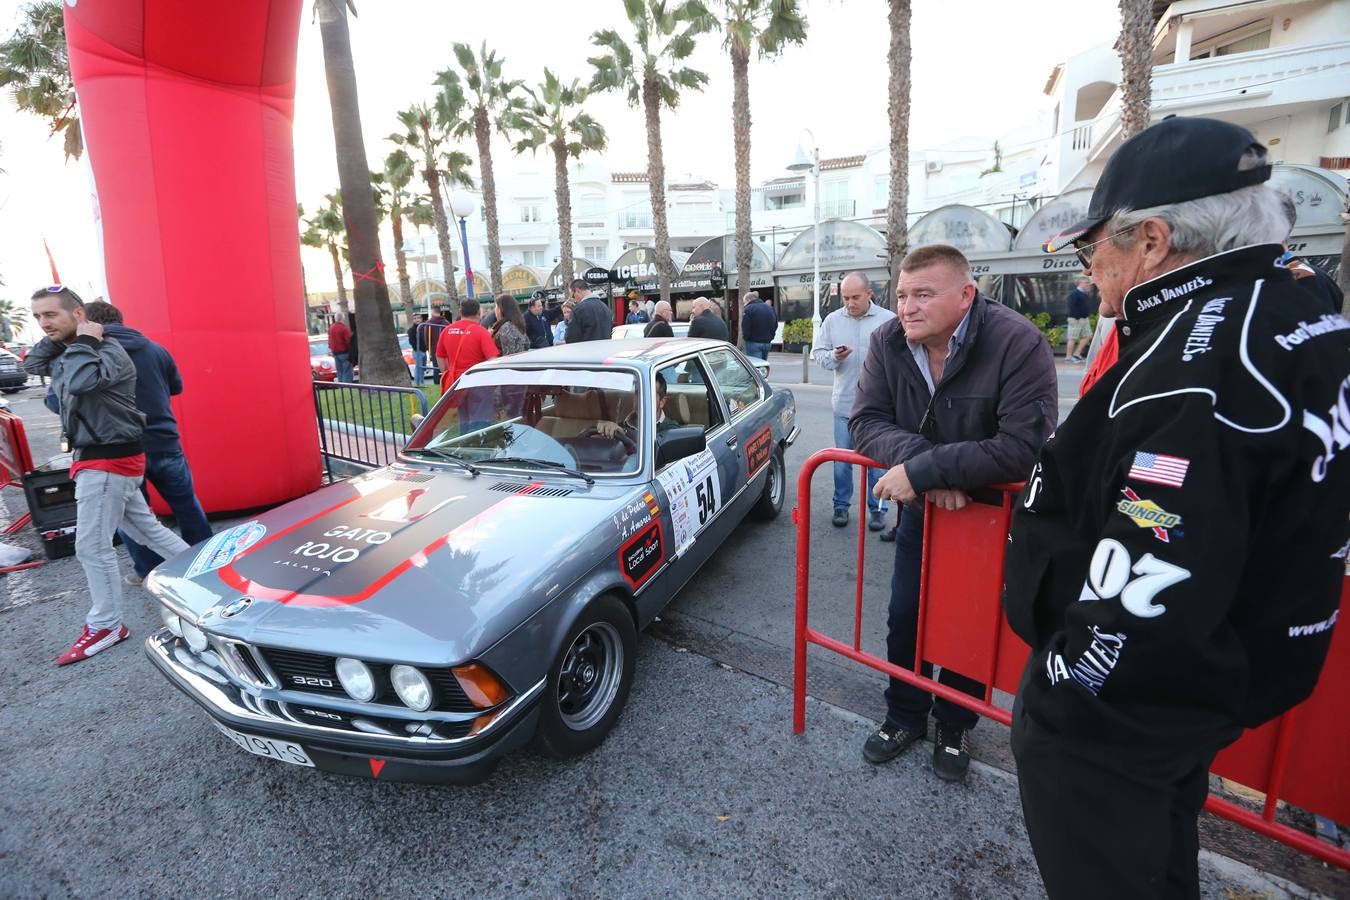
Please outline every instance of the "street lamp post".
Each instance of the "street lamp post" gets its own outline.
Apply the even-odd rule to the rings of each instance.
[[[450,200],[452,214],[459,219],[460,232],[464,259],[464,268],[466,275],[466,290],[468,298],[475,299],[473,273],[471,267],[467,234],[466,218],[472,215],[476,208],[474,197],[466,191],[459,190],[452,193]]]
[[[787,168],[794,173],[804,173],[809,170],[812,174],[813,180],[813,315],[812,320],[813,336],[817,333],[821,325],[820,304],[820,219],[819,186],[820,161],[818,145],[810,129],[804,128],[801,132],[810,137],[811,152],[808,157],[805,144],[799,143],[795,157]]]

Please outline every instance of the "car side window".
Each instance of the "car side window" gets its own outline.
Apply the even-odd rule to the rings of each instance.
[[[704,367],[697,358],[688,358],[660,369],[658,373],[666,383],[666,400],[663,415],[670,424],[677,426],[699,425],[708,431],[720,426],[724,419]]]
[[[760,382],[735,353],[729,350],[715,350],[704,353],[729,409],[732,421],[762,398],[762,387]]]

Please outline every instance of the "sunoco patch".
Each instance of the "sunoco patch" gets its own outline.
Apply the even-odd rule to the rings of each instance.
[[[257,521],[250,521],[221,532],[209,539],[199,552],[185,573],[185,577],[190,578],[219,569],[230,563],[240,554],[258,542],[266,534],[267,528]]]

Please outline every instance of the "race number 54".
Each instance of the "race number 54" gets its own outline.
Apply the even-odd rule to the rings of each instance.
[[[716,511],[717,498],[711,475],[703,481],[696,485],[696,494],[698,506],[698,519],[700,526],[705,525]]]
[[[1090,562],[1088,575],[1078,600],[1104,600],[1119,597],[1122,606],[1133,615],[1143,618],[1153,618],[1166,612],[1165,605],[1153,603],[1154,598],[1165,589],[1192,577],[1189,570],[1156,558],[1148,552],[1137,561],[1133,561],[1127,549],[1118,541],[1107,538],[1099,543]]]

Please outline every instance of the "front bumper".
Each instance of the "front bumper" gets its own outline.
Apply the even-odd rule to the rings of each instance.
[[[451,739],[358,732],[295,721],[282,715],[283,704],[254,697],[192,655],[166,627],[145,640],[146,655],[172,683],[200,705],[214,720],[240,732],[302,745],[319,770],[389,781],[466,784],[476,783],[488,775],[502,756],[526,744],[534,734],[539,712],[538,701],[546,682],[542,680],[513,700],[477,735]]]

